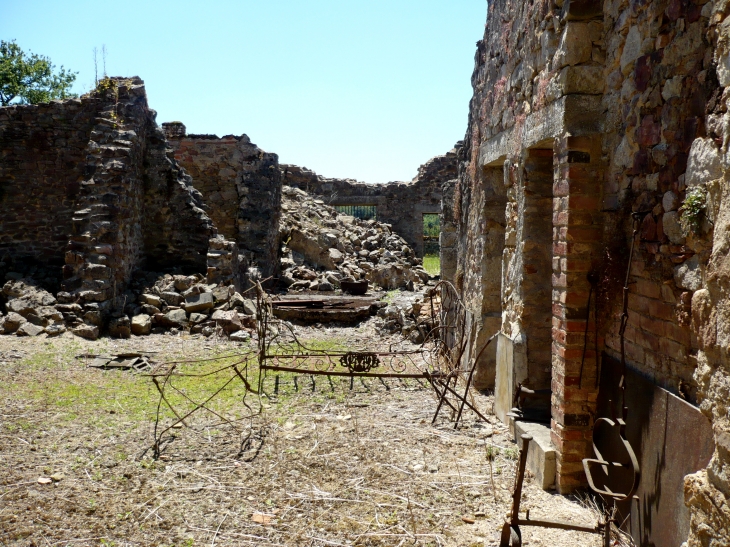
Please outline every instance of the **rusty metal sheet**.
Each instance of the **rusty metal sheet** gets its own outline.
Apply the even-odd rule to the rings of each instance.
[[[684,477],[707,466],[714,451],[714,440],[710,422],[696,407],[666,390],[629,368],[627,372],[626,404],[629,409],[626,433],[627,438],[635,450],[641,469],[641,478],[637,492],[640,501],[620,503],[619,510],[625,517],[630,511],[631,517],[625,526],[627,530],[630,522],[632,535],[639,546],[680,547],[689,534],[689,510],[684,504]],[[603,354],[601,386],[598,404],[599,416],[610,415],[608,400],[618,401],[617,378],[620,362]]]

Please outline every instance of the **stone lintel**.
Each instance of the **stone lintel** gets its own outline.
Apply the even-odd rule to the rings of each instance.
[[[521,150],[532,147],[567,133],[573,136],[579,136],[601,132],[603,114],[600,95],[590,95],[576,94],[564,96],[528,116],[523,123],[502,132],[486,141],[480,146],[479,165],[483,167],[501,165],[506,157],[515,157]]]

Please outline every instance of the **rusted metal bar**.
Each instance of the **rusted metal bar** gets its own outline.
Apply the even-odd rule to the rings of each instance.
[[[602,533],[604,528],[600,523],[593,527],[583,526],[564,522],[547,520],[523,519],[518,518],[512,522],[519,526],[534,526],[547,528],[592,533]]]
[[[313,370],[291,367],[284,367],[268,365],[261,365],[260,370],[267,370],[297,373],[307,375],[316,375],[352,377],[391,378],[422,378],[427,379],[441,377],[440,373],[421,372],[419,373],[378,373],[374,372],[356,373],[341,371],[323,371]]]
[[[610,547],[610,529],[613,519],[607,515],[604,522],[598,521],[596,525],[592,527],[577,525],[566,522],[547,520],[529,519],[529,509],[526,519],[519,518],[520,505],[528,452],[532,436],[524,434],[520,437],[523,441],[512,498],[512,509],[507,521],[503,524],[500,541],[500,547],[522,547],[520,526],[532,526],[581,532],[603,534],[603,547]]]

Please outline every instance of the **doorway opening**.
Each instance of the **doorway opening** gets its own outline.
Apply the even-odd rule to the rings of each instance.
[[[439,241],[441,229],[440,224],[440,216],[436,213],[423,213],[423,241],[424,245],[423,264],[425,270],[431,275],[440,275],[441,271],[440,264],[440,245]]]

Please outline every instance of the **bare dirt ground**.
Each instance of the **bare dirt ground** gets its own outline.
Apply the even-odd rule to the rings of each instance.
[[[350,385],[349,380],[318,377],[313,388],[309,377],[283,377],[276,395],[272,378],[267,379],[260,413],[252,417],[244,405],[242,383],[223,390],[212,404],[225,423],[210,414],[185,421],[190,427],[170,430],[158,461],[152,458],[154,420],[159,398],[149,376],[126,371],[106,371],[87,367],[90,360],[77,355],[154,350],[153,360],[220,358],[202,363],[182,365],[180,370],[210,372],[251,346],[210,339],[168,335],[90,342],[67,335],[57,339],[0,337],[0,546],[177,545],[396,546],[400,545],[465,546],[497,545],[501,526],[509,508],[518,452],[505,427],[490,415],[490,423],[477,422],[471,414],[456,432],[445,412],[434,427],[430,425],[436,401],[429,385],[412,380],[368,380]],[[596,515],[574,501],[539,489],[528,478],[522,502],[533,518],[544,517],[594,525]],[[375,334],[370,321],[356,328],[298,329],[305,338],[347,347],[368,342]],[[523,528],[523,545],[599,546],[598,536],[570,532]],[[219,373],[181,381],[175,404],[186,405],[185,397],[199,401],[227,381]],[[478,407],[489,412],[492,398],[477,395]],[[257,409],[258,396],[247,394],[246,403]],[[166,412],[162,422],[173,423],[172,413]]]

